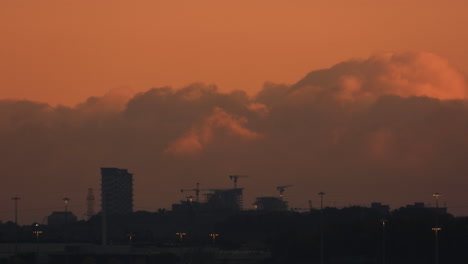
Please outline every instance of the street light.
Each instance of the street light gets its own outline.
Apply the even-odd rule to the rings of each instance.
[[[130,252],[129,256],[130,258],[130,262],[131,264],[133,263],[132,248],[133,239],[135,236],[136,235],[132,233],[128,233],[130,234],[127,234],[129,241],[130,248]]]
[[[435,197],[436,201],[436,208],[438,208],[438,201],[441,196],[443,195],[437,192],[435,193],[431,196]]]
[[[67,221],[66,220],[67,220],[68,210],[68,203],[71,199],[67,197],[63,198],[63,200],[65,205],[65,225]]]
[[[39,237],[39,235],[43,233],[42,231],[36,230],[38,231],[33,231],[33,232],[36,236],[36,240],[38,243]]]
[[[18,249],[18,224],[17,219],[18,205],[18,201],[21,198],[16,196],[11,199],[14,200],[15,208],[15,253],[17,253]]]
[[[183,238],[186,234],[187,233],[183,233],[179,232],[180,233],[176,233],[177,236],[178,234],[180,242],[182,243],[183,242]]]
[[[432,228],[435,234],[435,263],[438,264],[438,254],[439,256],[438,247],[438,232],[442,230],[441,229],[439,226],[439,208],[438,199],[443,195],[437,192],[432,195],[435,198],[436,202],[436,227]]]
[[[437,255],[439,255],[438,248],[438,232],[442,230],[441,229],[440,227],[435,227],[431,229],[434,231],[435,235],[435,264],[436,264],[440,263],[438,261],[439,256]]]
[[[214,244],[216,243],[216,238],[220,235],[217,233],[212,233],[208,235],[212,238],[213,245]]]
[[[128,233],[130,234],[127,234],[129,241],[130,244],[132,244],[133,240],[133,238],[136,236],[132,233]]]
[[[320,263],[323,264],[324,262],[324,248],[323,229],[323,196],[326,194],[323,192],[319,192],[318,195],[320,195],[321,202],[320,213],[321,213],[320,216]]]
[[[65,244],[67,241],[67,228],[68,208],[68,204],[71,199],[67,197],[63,198],[63,200],[65,205],[65,209],[64,226],[64,238]]]
[[[386,260],[386,239],[385,234],[386,236],[386,229],[387,221],[388,220],[385,219],[381,220],[382,226],[382,264],[385,264]]]
[[[37,230],[34,230],[33,232],[36,236],[36,241],[37,243],[39,239],[39,235],[43,233],[43,231]],[[39,227],[39,224],[37,223],[34,225],[36,229],[40,228]]]

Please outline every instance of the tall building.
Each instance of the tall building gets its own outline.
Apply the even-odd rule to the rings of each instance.
[[[101,168],[101,188],[102,208],[103,212],[108,215],[125,214],[133,212],[133,174],[129,173],[127,169],[109,168]]]

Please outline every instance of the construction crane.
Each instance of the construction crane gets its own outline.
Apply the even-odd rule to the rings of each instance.
[[[208,189],[200,189],[200,183],[197,182],[196,184],[196,188],[194,189],[181,189],[181,192],[193,192],[191,191],[195,192],[195,198],[196,202],[199,202],[199,195],[201,191],[208,191]]]
[[[277,189],[279,192],[281,200],[283,198],[283,194],[286,188],[291,187],[293,186],[291,185],[285,185],[281,186],[277,186]]]
[[[232,181],[233,179],[234,185],[234,189],[237,189],[237,184],[238,178],[245,177],[249,177],[246,175],[229,175],[229,177]]]

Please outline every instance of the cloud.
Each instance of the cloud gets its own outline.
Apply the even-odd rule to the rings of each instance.
[[[468,142],[468,111],[466,78],[444,59],[433,54],[421,52],[417,53],[388,53],[342,62],[330,68],[311,72],[293,85],[266,83],[259,93],[250,98],[245,91],[220,92],[216,86],[197,83],[178,89],[167,87],[154,88],[134,95],[115,90],[101,97],[94,97],[74,107],[52,106],[38,102],[0,100],[0,147],[1,169],[4,177],[0,190],[4,195],[22,195],[31,208],[47,208],[41,211],[24,212],[24,218],[39,221],[34,215],[44,216],[61,205],[61,198],[67,196],[76,201],[74,211],[85,212],[85,193],[89,186],[99,189],[99,167],[107,166],[124,167],[135,173],[135,203],[138,209],[153,210],[160,207],[167,207],[180,199],[178,191],[199,181],[206,187],[230,187],[227,175],[237,173],[250,175],[240,183],[246,190],[246,207],[255,196],[275,195],[275,185],[294,184],[285,197],[295,207],[305,207],[309,199],[316,199],[314,191],[327,191],[327,199],[339,206],[378,200],[396,205],[429,200],[432,192],[450,193],[446,199],[453,203],[464,198],[466,185]],[[9,215],[0,215],[1,219],[8,219]],[[468,213],[460,209],[457,213]],[[0,202],[4,208],[7,202]]]
[[[263,117],[267,116],[270,110],[265,104],[259,103],[251,103],[246,106],[246,108],[249,110]]]
[[[443,58],[427,52],[411,53],[387,53],[375,55],[367,59],[353,60],[338,64],[329,69],[312,72],[293,86],[292,92],[298,92],[305,89],[313,90],[316,98],[332,98],[346,101],[375,99],[384,95],[397,95],[402,97],[423,96],[445,100],[450,99],[467,99],[467,88],[465,76],[452,66]]]
[[[222,130],[222,133],[232,137],[237,137],[246,140],[254,140],[259,139],[261,135],[248,129],[243,126],[248,120],[244,118],[237,117],[229,114],[219,107],[215,107],[212,114],[204,120],[200,126],[195,126],[190,129],[188,133],[171,143],[165,152],[172,154],[180,154],[184,155],[188,154],[191,155],[200,153],[207,144],[213,144],[214,136],[218,132],[215,130]]]
[[[127,101],[132,98],[134,93],[128,88],[123,87],[119,88],[113,89],[101,97],[90,97],[83,103],[77,105],[76,108],[86,113],[95,114],[100,113],[119,112],[125,109]]]

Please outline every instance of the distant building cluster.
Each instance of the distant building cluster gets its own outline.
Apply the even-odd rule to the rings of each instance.
[[[182,189],[181,192],[194,192],[195,196],[187,196],[185,200],[181,201],[172,205],[172,210],[174,213],[201,212],[216,212],[235,213],[243,210],[243,188],[237,188],[237,182],[238,178],[248,176],[242,175],[232,175],[229,176],[234,183],[234,188],[220,189],[200,189],[199,184],[193,189]],[[107,168],[101,168],[101,213],[104,215],[103,220],[105,225],[107,218],[112,216],[129,214],[133,212],[133,174],[126,169],[105,167]],[[282,212],[290,210],[299,211],[307,210],[312,211],[311,204],[309,200],[309,208],[289,208],[288,202],[283,199],[283,194],[286,188],[293,185],[286,185],[282,186],[278,186],[279,197],[271,196],[257,197],[253,205],[254,210],[262,212]],[[63,226],[65,222],[72,223],[76,222],[78,218],[71,212],[54,211],[47,219],[48,225],[57,227]],[[416,202],[416,203],[402,207],[401,210],[413,210],[430,208],[442,214],[447,213],[447,207],[427,207],[423,202]],[[370,208],[384,215],[389,214],[390,210],[390,206],[377,202],[372,202]],[[89,220],[94,214],[93,204],[94,198],[91,188],[88,191],[88,210],[86,215]],[[199,201],[200,191],[205,191],[203,201]]]

